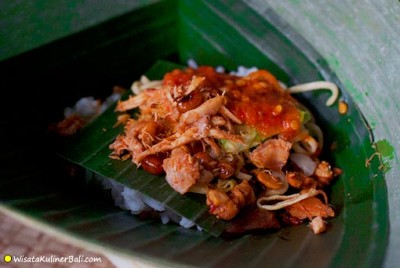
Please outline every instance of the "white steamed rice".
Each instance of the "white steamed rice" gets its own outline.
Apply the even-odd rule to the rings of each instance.
[[[110,190],[113,199],[116,206],[129,211],[133,214],[137,215],[144,211],[153,211],[158,212],[161,220],[164,225],[170,222],[178,224],[186,228],[190,228],[196,226],[197,230],[201,230],[201,227],[197,226],[194,222],[186,218],[179,215],[173,211],[167,208],[160,202],[141,193],[122,184],[115,181],[115,180],[103,177],[97,174],[94,174],[94,177],[100,181],[105,190]]]

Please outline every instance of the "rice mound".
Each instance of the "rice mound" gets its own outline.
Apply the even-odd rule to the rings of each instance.
[[[150,211],[156,212],[159,214],[161,222],[165,224],[172,222],[180,225],[186,228],[196,227],[200,232],[202,229],[192,221],[188,219],[177,214],[177,213],[166,207],[160,202],[143,194],[136,190],[130,188],[114,180],[109,178],[103,177],[97,174],[94,174],[94,177],[101,182],[102,185],[105,190],[110,190],[115,206],[116,206],[122,209],[130,211],[133,214],[137,215],[143,212]]]

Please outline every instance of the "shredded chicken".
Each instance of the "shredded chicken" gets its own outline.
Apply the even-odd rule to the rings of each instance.
[[[166,173],[166,179],[169,184],[176,191],[182,194],[186,193],[196,182],[200,177],[200,168],[194,159],[187,151],[184,147],[179,147],[172,150],[170,157],[163,161],[163,167]]]
[[[260,168],[267,168],[273,170],[280,170],[286,164],[289,157],[289,152],[291,148],[291,143],[282,139],[269,139],[259,146],[254,150],[252,152],[249,156],[250,161],[256,166]]]
[[[239,210],[238,206],[234,203],[232,199],[230,199],[227,193],[221,190],[217,189],[210,189],[207,193],[207,204],[210,208],[210,213],[214,215],[218,218],[226,220],[230,220],[236,216],[238,214]]]
[[[325,204],[319,199],[314,196],[306,199],[301,200],[285,208],[290,214],[292,216],[302,220],[305,219],[311,219],[318,216],[324,218],[334,217],[335,214],[333,210],[329,205]]]

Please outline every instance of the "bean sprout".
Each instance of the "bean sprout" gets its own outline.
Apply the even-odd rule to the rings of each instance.
[[[334,83],[326,81],[316,81],[314,82],[306,83],[293,86],[287,89],[292,93],[297,93],[317,90],[326,89],[330,90],[332,94],[328,99],[326,102],[327,107],[328,106],[332,106],[338,98],[339,92],[338,88]]]
[[[300,201],[316,195],[321,194],[323,195],[326,203],[327,203],[327,198],[325,193],[321,190],[317,190],[313,188],[308,191],[309,192],[303,193],[298,193],[290,195],[275,195],[266,197],[262,197],[257,200],[257,206],[260,208],[268,210],[278,210],[296,203]],[[261,203],[268,201],[274,201],[277,200],[281,200],[281,202],[276,203],[272,205],[264,205]]]

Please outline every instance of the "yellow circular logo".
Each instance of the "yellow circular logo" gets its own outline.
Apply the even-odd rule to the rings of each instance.
[[[10,263],[12,260],[12,256],[8,254],[4,256],[4,260],[6,263]]]

